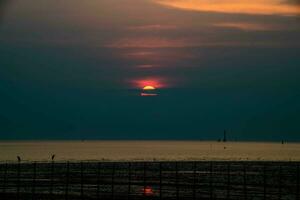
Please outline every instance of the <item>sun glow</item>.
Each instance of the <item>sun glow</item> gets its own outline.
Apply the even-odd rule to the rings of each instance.
[[[161,78],[157,78],[150,77],[152,78],[139,79],[131,80],[131,83],[134,88],[144,90],[144,91],[149,90],[155,90],[165,88],[166,86],[165,80]]]
[[[139,95],[142,96],[159,96],[162,90],[168,87],[169,86],[166,82],[166,79],[161,77],[151,77],[147,78],[143,78],[139,79],[131,80],[132,87],[137,91],[139,91]]]

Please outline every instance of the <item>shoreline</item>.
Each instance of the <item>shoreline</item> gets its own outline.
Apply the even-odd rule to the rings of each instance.
[[[30,141],[24,142],[19,141],[17,142],[0,142],[0,162],[7,161],[15,161],[18,155],[22,160],[31,161],[46,161],[50,160],[52,155],[56,155],[55,159],[59,161],[93,161],[97,160],[120,161],[172,161],[176,160],[183,161],[188,161],[192,160],[201,161],[213,160],[218,161],[281,161],[300,161],[300,143],[283,143],[285,144],[270,142],[236,142],[194,141],[105,141],[57,141],[59,142],[52,141],[34,142]]]
[[[159,140],[153,139],[140,139],[142,140],[137,139],[133,140],[127,139],[80,139],[71,139],[73,140],[65,139],[56,139],[36,140],[32,139],[26,140],[28,139],[20,140],[1,140],[0,138],[0,146],[2,142],[3,143],[33,143],[37,142],[41,143],[56,142],[62,142],[66,143],[75,142],[193,142],[191,143],[198,142],[202,142],[223,143],[268,143],[281,144],[282,142],[281,140],[275,141],[269,140],[265,141],[261,140],[229,140],[225,142],[216,140],[191,140],[193,139],[188,140],[184,140],[180,139],[176,140],[177,139],[172,140],[168,139],[164,140],[158,139]],[[283,140],[285,144],[300,144],[300,141],[289,141]]]

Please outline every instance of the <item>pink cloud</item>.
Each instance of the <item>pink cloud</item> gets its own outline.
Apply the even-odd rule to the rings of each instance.
[[[269,24],[258,23],[254,23],[236,22],[226,22],[222,23],[217,23],[212,25],[216,27],[226,28],[237,29],[245,31],[275,31],[282,30],[283,28],[282,26]]]
[[[142,31],[155,31],[172,30],[177,29],[177,26],[173,25],[167,25],[155,24],[151,24],[153,25],[148,25],[134,26],[128,27],[129,30]]]

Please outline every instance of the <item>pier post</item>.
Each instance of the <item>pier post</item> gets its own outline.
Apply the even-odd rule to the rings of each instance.
[[[243,163],[243,183],[244,195],[244,199],[247,200],[247,172],[246,163]]]
[[[129,162],[128,165],[128,195],[127,193],[128,200],[130,200],[131,196],[130,198],[131,194],[131,162]]]
[[[70,166],[69,161],[67,161],[66,168],[66,180],[65,195],[65,200],[68,200],[68,196],[69,184],[69,164]]]
[[[100,176],[101,168],[101,164],[102,163],[98,162],[97,167],[97,199],[99,200],[100,198]]]
[[[213,182],[213,175],[212,177],[213,173],[213,162],[210,162],[210,169],[209,174],[210,172],[209,178],[210,176],[209,180],[210,194],[210,200],[214,199],[213,198],[213,184],[212,186]]]
[[[267,196],[266,193],[266,165],[264,162],[263,167],[263,199],[266,200],[267,199],[266,196]]]
[[[33,173],[32,188],[32,200],[36,199],[35,198],[35,191],[36,187],[35,189],[36,185],[36,176],[37,164],[35,161],[33,164]]]
[[[231,168],[230,161],[227,165],[227,199],[230,199],[230,194],[231,180],[229,179],[231,179],[230,175],[231,176],[230,172]]]
[[[162,162],[159,162],[159,196],[160,200],[161,200],[163,196],[162,193]]]
[[[50,188],[49,192],[50,194],[50,198],[53,200],[54,199],[53,190],[53,183],[54,179],[53,181],[54,177],[54,162],[52,159],[51,163],[50,176]]]
[[[114,185],[115,171],[115,162],[113,162],[112,171],[112,175],[111,179],[112,177],[111,182],[111,199],[113,200],[115,195],[114,192]]]
[[[21,199],[20,198],[20,180],[21,176],[20,178],[21,174],[21,161],[19,158],[17,166],[17,200]]]
[[[145,190],[146,192],[146,162],[143,162],[143,188],[144,186],[143,191],[144,195],[143,193],[144,197],[146,195]]]
[[[297,180],[296,185],[296,199],[299,200],[300,200],[300,193],[299,195],[300,191],[300,170],[299,163],[297,163],[297,167],[296,168],[297,172],[295,173],[297,173],[296,177],[297,175],[297,179],[296,182]]]
[[[279,168],[279,181],[278,179],[279,183],[278,181],[278,186],[279,192],[278,190],[279,195],[278,193],[279,197],[279,200],[283,199],[282,198],[282,165],[280,165]]]
[[[84,198],[84,168],[83,170],[84,165],[83,167],[84,163],[82,162],[80,162],[80,175],[81,173],[80,180],[80,192],[81,200],[85,199]]]
[[[175,162],[175,172],[176,170],[175,174],[176,172],[176,178],[175,176],[176,180],[176,200],[179,200],[179,184],[178,169],[178,162]]]
[[[196,198],[196,165],[197,167],[195,160],[193,163],[193,200],[197,199]]]
[[[5,200],[6,198],[6,193],[7,181],[7,177],[8,165],[6,162],[5,165],[3,177],[3,184],[2,192],[3,194]]]

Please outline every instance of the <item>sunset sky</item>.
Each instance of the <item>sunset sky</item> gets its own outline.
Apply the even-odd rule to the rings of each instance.
[[[216,140],[222,137],[224,129],[228,130],[229,138],[233,140],[281,140],[300,141],[300,0],[107,0],[65,0],[61,1],[47,0],[0,0],[0,139],[191,139]]]

